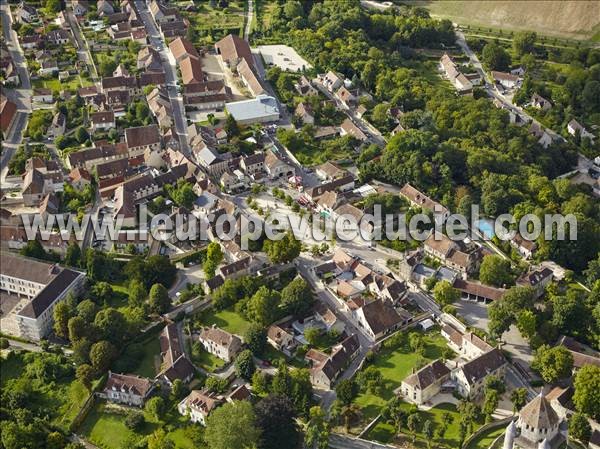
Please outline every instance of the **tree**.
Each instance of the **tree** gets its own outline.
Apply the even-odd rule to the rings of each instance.
[[[517,57],[521,57],[527,53],[532,53],[535,49],[535,42],[538,35],[534,32],[526,32],[524,31],[515,33],[512,43],[513,49]]]
[[[595,420],[600,420],[600,367],[592,365],[584,365],[577,373],[574,384],[575,391],[573,397],[573,401],[577,410]]]
[[[54,330],[57,335],[62,338],[68,338],[68,323],[70,316],[70,311],[69,307],[65,301],[63,301],[58,303],[55,307],[53,312],[54,324]]]
[[[147,449],[174,449],[175,447],[174,443],[168,438],[164,429],[160,428],[155,431],[148,437],[147,444]]]
[[[78,244],[73,242],[68,245],[65,255],[64,263],[69,266],[75,267],[79,267],[81,264],[81,250]]]
[[[207,279],[214,277],[216,269],[223,259],[223,253],[220,244],[217,242],[210,242],[207,248],[206,254],[206,258],[203,264],[203,269]]]
[[[444,305],[452,304],[460,298],[460,291],[452,286],[449,282],[444,280],[437,283],[433,289],[434,298],[439,304]]]
[[[511,62],[510,56],[503,47],[498,44],[494,42],[490,42],[485,45],[482,52],[482,61],[488,69],[493,70],[503,71],[507,70]]]
[[[126,427],[132,430],[136,431],[140,431],[143,427],[145,423],[145,419],[143,414],[136,411],[131,411],[126,415],[125,422]]]
[[[171,395],[173,399],[177,401],[182,399],[189,394],[189,388],[180,380],[182,379],[176,379],[173,383],[171,390]]]
[[[344,405],[349,405],[359,393],[359,387],[356,382],[352,379],[344,379],[339,381],[335,388],[336,395],[338,400]]]
[[[431,420],[429,420],[429,419],[425,421],[423,425],[422,432],[426,439],[428,448],[432,447],[431,446],[431,441],[433,437],[433,426]]]
[[[156,419],[157,421],[161,419],[164,414],[166,410],[166,406],[165,402],[163,398],[159,396],[156,396],[149,399],[146,403],[144,408],[146,412]]]
[[[76,129],[75,134],[75,139],[76,139],[78,143],[82,144],[86,142],[89,138],[89,134],[85,128],[85,127],[81,126]]]
[[[322,332],[320,328],[313,326],[311,326],[304,330],[304,336],[309,344],[313,346],[317,346],[319,338]]]
[[[117,345],[121,344],[125,338],[128,332],[127,320],[121,311],[111,307],[100,310],[96,315],[94,321],[94,325],[101,334],[103,339],[107,340]]]
[[[209,449],[249,449],[257,446],[261,435],[261,430],[257,427],[256,420],[256,416],[252,406],[248,401],[235,401],[232,403],[226,403],[216,409],[208,416],[204,436],[205,443]]]
[[[136,279],[134,279],[129,282],[128,305],[131,307],[139,307],[143,305],[148,295],[148,293],[143,283]]]
[[[560,379],[570,376],[573,366],[573,355],[563,346],[559,346],[551,347],[547,345],[542,345],[536,350],[533,362],[531,367],[539,372],[544,381],[548,383],[553,383]]]
[[[256,356],[262,355],[267,343],[267,339],[266,332],[263,327],[258,324],[253,323],[249,327],[246,332],[243,339],[245,344],[252,353]]]
[[[286,314],[298,316],[302,315],[309,310],[313,303],[313,299],[310,288],[306,281],[302,277],[298,277],[293,280],[285,287],[281,290],[281,308],[283,308]]]
[[[492,415],[498,406],[499,400],[498,390],[488,388],[486,390],[484,402],[483,407],[483,412],[486,418],[486,422],[490,422],[492,418]]]
[[[260,429],[262,437],[260,445],[262,449],[277,449],[285,447],[293,448],[298,447],[301,441],[301,434],[296,423],[296,414],[291,400],[287,397],[270,395],[260,400],[257,404],[255,408],[257,428]]]
[[[88,323],[80,316],[75,316],[70,318],[68,322],[68,337],[71,342],[74,343],[87,336],[88,332]]]
[[[526,388],[521,387],[514,390],[511,393],[510,399],[513,405],[513,413],[518,412],[522,408],[523,408],[527,401],[527,397],[528,393]]]
[[[254,322],[264,326],[268,325],[274,321],[278,313],[277,306],[279,299],[277,292],[270,290],[265,286],[261,286],[255,294],[250,299],[247,304],[247,309],[246,313],[249,319]]]
[[[77,341],[71,345],[73,353],[73,360],[77,365],[91,362],[90,361],[89,357],[90,355],[90,351],[92,344],[88,339],[82,339]]]
[[[235,366],[236,374],[241,377],[247,380],[251,380],[256,368],[253,358],[253,355],[251,351],[247,349],[239,353],[235,361]]]
[[[97,313],[98,309],[95,303],[89,299],[85,299],[77,305],[76,309],[77,315],[81,317],[87,323],[92,323]]]
[[[290,262],[300,255],[301,247],[301,242],[295,238],[292,232],[288,230],[280,240],[264,240],[263,249],[267,254],[272,263],[278,264],[281,263],[286,263]]]
[[[268,374],[260,371],[255,371],[252,377],[252,388],[253,392],[259,395],[264,395],[268,393],[270,385],[270,378]]]
[[[416,412],[408,416],[407,425],[408,429],[410,430],[413,436],[413,444],[416,438],[416,433],[419,431],[421,423],[421,417],[418,412]]]
[[[45,8],[50,12],[53,13],[57,13],[62,10],[62,4],[60,0],[46,0],[45,4]]]
[[[583,414],[579,413],[575,413],[570,417],[568,424],[568,430],[569,436],[587,445],[590,439],[591,435],[591,427],[587,418]]]
[[[231,138],[239,135],[240,132],[239,127],[234,117],[230,114],[228,114],[225,121],[224,128],[229,138]]]
[[[155,313],[160,314],[164,313],[168,311],[171,305],[171,300],[169,296],[168,292],[165,287],[161,284],[156,283],[152,286],[149,293],[149,306],[151,311]]]
[[[82,364],[77,367],[76,372],[76,377],[87,390],[91,391],[92,382],[94,378],[94,368],[87,364]]]
[[[96,372],[101,373],[107,370],[117,354],[117,350],[110,342],[106,341],[99,341],[91,346],[90,353],[90,360]]]
[[[113,287],[107,282],[101,281],[94,284],[90,290],[90,294],[92,298],[96,303],[100,305],[108,303],[114,294]]]
[[[211,376],[206,379],[205,384],[206,389],[215,393],[219,394],[223,393],[227,390],[228,384],[227,379],[215,377],[216,376]]]
[[[9,340],[6,338],[2,337],[1,339],[0,337],[0,349],[5,349],[9,348],[10,344]]]
[[[481,282],[498,287],[503,287],[506,285],[510,285],[515,281],[512,273],[510,261],[503,258],[497,255],[488,255],[483,258],[483,260],[481,264],[479,277]]]
[[[536,316],[534,312],[530,310],[524,310],[519,313],[517,320],[517,326],[522,336],[530,340],[535,334],[537,326],[537,321]]]
[[[312,406],[309,412],[309,421],[308,421],[305,433],[305,443],[308,448],[317,449],[329,449],[329,444],[330,428],[324,410],[319,406]]]

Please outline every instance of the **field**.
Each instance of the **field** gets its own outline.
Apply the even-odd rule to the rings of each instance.
[[[581,40],[600,39],[600,3],[593,1],[577,1],[569,0],[549,2],[536,0],[524,1],[511,0],[481,1],[458,1],[414,0],[407,3],[426,7],[433,16],[449,19],[461,25],[496,28],[506,31],[530,30],[545,35]]]
[[[90,81],[84,78],[77,77],[71,76],[67,80],[59,81],[58,78],[46,78],[48,79],[40,78],[32,81],[33,88],[46,88],[58,92],[62,90],[75,90],[86,86],[93,85]]]
[[[497,437],[505,433],[505,426],[501,426],[501,427],[484,433],[470,442],[466,449],[488,449]]]

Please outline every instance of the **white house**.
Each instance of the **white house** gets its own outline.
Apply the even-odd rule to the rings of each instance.
[[[443,383],[449,380],[451,372],[442,361],[436,360],[405,378],[402,382],[400,389],[402,395],[407,401],[419,405],[421,405],[429,401],[431,398],[439,393],[442,387]]]
[[[478,397],[483,394],[485,386],[485,380],[488,376],[493,375],[502,378],[505,372],[507,363],[500,350],[495,348],[472,360],[464,364],[452,373],[452,378],[456,383],[457,391],[462,397],[473,399]]]
[[[145,401],[154,389],[155,383],[149,379],[131,374],[119,374],[109,371],[105,386],[100,395],[108,400],[108,401],[126,405],[142,407]]]
[[[206,419],[208,416],[222,401],[215,396],[214,393],[208,392],[204,392],[197,390],[192,390],[188,396],[186,397],[179,403],[177,408],[179,413],[184,416],[188,416],[191,422],[200,424],[204,427],[206,424]]]
[[[242,342],[240,338],[221,329],[214,327],[209,328],[204,328],[201,333],[199,339],[200,342],[206,351],[227,362],[232,361],[240,350],[241,350]]]

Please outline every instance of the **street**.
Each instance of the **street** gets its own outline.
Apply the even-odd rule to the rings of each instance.
[[[79,23],[74,15],[72,10],[67,10],[66,16],[76,41],[78,50],[77,53],[79,59],[87,64],[90,73],[95,81],[99,81],[99,78],[95,64],[91,55],[85,38],[82,34]]]
[[[17,34],[12,28],[12,18],[8,4],[2,3],[0,6],[0,12],[2,20],[3,36],[19,75],[21,85],[16,89],[3,89],[3,93],[12,101],[16,103],[17,107],[17,112],[9,132],[2,143],[2,150],[0,158],[0,182],[3,182],[8,172],[8,165],[21,141],[23,137],[23,132],[26,130],[31,109],[31,83],[29,73],[23,53],[18,40]]]
[[[150,39],[150,44],[160,53],[166,77],[167,88],[173,111],[175,127],[177,133],[179,137],[182,152],[189,157],[190,155],[190,150],[187,133],[187,120],[182,96],[179,92],[178,85],[179,87],[176,62],[171,52],[160,33],[156,24],[144,1],[136,0],[135,5],[143,22]]]

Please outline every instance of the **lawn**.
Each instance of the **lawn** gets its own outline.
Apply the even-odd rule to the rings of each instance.
[[[238,335],[244,335],[251,323],[234,311],[226,309],[221,311],[216,311],[213,309],[209,309],[199,315],[198,320],[201,325],[206,326],[210,326],[214,325],[228,332]]]
[[[399,348],[397,349],[382,349],[376,356],[374,360],[370,365],[376,367],[381,373],[384,379],[385,385],[382,390],[381,395],[377,396],[369,393],[362,393],[356,398],[355,402],[361,407],[363,415],[363,421],[368,422],[373,419],[379,414],[380,410],[394,395],[393,391],[400,386],[402,380],[410,374],[413,368],[415,368],[420,359],[419,355],[409,350]],[[425,351],[425,361],[429,362],[441,357],[443,351],[447,346],[445,339],[438,333],[430,333],[424,335]]]
[[[79,77],[75,77],[71,76],[67,80],[59,81],[58,78],[52,78],[46,79],[40,78],[32,81],[33,88],[45,88],[50,89],[53,91],[70,90],[74,90],[78,89],[82,86]],[[84,81],[84,86],[91,85],[92,83]]]
[[[60,407],[59,412],[61,417],[58,421],[58,425],[62,427],[68,428],[79,412],[89,396],[89,392],[79,381],[75,380],[69,386],[66,392],[66,397],[67,401]]]
[[[495,439],[499,436],[504,434],[506,429],[504,425],[499,428],[495,429],[488,432],[485,432],[481,435],[470,442],[466,449],[488,449]]]
[[[124,419],[124,414],[110,410],[103,401],[93,407],[78,431],[94,444],[105,449],[119,449],[123,447],[135,447],[145,437],[160,427],[170,427],[154,421],[146,416],[146,422],[141,431],[135,432],[125,426]],[[172,414],[167,417],[169,424],[177,424],[177,429],[167,434],[168,438],[172,440],[177,449],[192,449],[196,446],[190,437],[190,433],[197,432],[198,428],[187,423],[184,417]],[[188,431],[188,426],[193,428]]]
[[[434,430],[443,424],[443,416],[447,413],[450,417],[450,421],[444,434],[444,438],[437,443],[449,449],[453,449],[459,447],[459,429],[460,415],[453,404],[443,403],[427,411],[419,410],[418,413],[421,417],[421,423],[431,420]],[[388,423],[380,422],[368,433],[368,438],[382,442],[387,443],[391,442],[396,435],[396,430],[394,426]],[[426,448],[426,439],[422,434],[417,434],[416,447],[422,448]],[[403,435],[401,439],[412,438],[410,431],[403,427],[401,431]],[[404,402],[401,407],[407,410],[413,410],[414,406]],[[474,449],[480,446],[473,446]]]
[[[133,374],[137,374],[144,377],[150,378],[154,378],[157,373],[156,367],[160,365],[160,342],[157,334],[154,338],[150,338],[145,342],[143,343],[144,353],[143,357],[135,370],[133,370]]]
[[[224,361],[217,357],[204,350],[196,351],[192,350],[192,360],[194,364],[199,366],[210,372],[214,372],[215,371],[222,367],[225,363]]]

